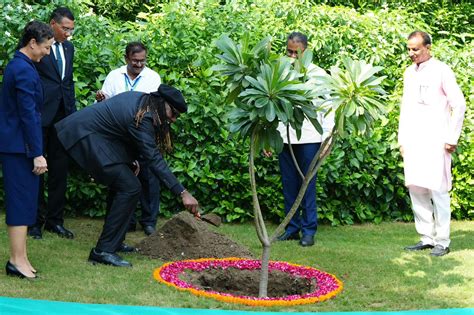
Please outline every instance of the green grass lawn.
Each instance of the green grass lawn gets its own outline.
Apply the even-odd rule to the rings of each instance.
[[[474,307],[474,222],[452,221],[452,236],[451,253],[443,257],[430,257],[429,251],[415,252],[404,252],[403,247],[418,241],[414,225],[405,223],[383,223],[379,225],[362,225],[335,227],[319,226],[315,247],[302,248],[294,241],[276,243],[272,248],[271,259],[284,261],[311,266],[336,275],[344,284],[344,291],[331,300],[317,304],[292,307],[255,308],[238,305],[226,304],[215,300],[197,297],[185,292],[180,292],[155,281],[152,276],[153,270],[161,265],[164,261],[150,259],[137,254],[123,255],[134,264],[133,268],[117,268],[106,266],[94,266],[86,262],[89,252],[97,240],[103,221],[81,218],[66,220],[66,226],[76,232],[76,240],[61,239],[54,234],[45,232],[42,240],[29,240],[28,246],[30,259],[39,271],[40,280],[30,281],[7,277],[4,271],[0,271],[0,296],[91,303],[161,306],[166,307],[299,312],[338,311],[378,311]],[[258,257],[261,251],[252,224],[222,225],[218,230],[251,249]],[[2,269],[8,258],[8,251],[6,229],[2,228],[0,232],[0,253]],[[127,235],[127,243],[136,244],[144,237],[142,230]],[[5,221],[2,213],[0,220]]]

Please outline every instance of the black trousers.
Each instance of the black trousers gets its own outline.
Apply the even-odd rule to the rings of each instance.
[[[66,201],[67,178],[68,166],[68,155],[59,141],[53,124],[65,117],[63,106],[62,104],[52,123],[49,127],[43,127],[43,153],[47,161],[48,169],[47,177],[48,197],[47,202],[44,197],[44,175],[40,177],[40,186],[38,198],[38,214],[36,224],[39,227],[46,225],[64,225],[64,209]]]
[[[128,165],[124,164],[116,164],[107,167],[93,175],[97,181],[107,184],[109,189],[109,193],[107,197],[107,210],[105,220],[102,231],[96,246],[97,250],[115,253],[124,240],[128,229],[128,225],[139,198],[141,190],[141,186],[140,182]]]
[[[138,177],[142,186],[142,190],[140,195],[139,200],[141,211],[141,216],[139,220],[140,223],[143,227],[148,226],[156,227],[157,219],[159,213],[160,203],[160,179],[154,174],[152,172],[149,167],[149,164],[142,160],[139,160],[140,166],[140,170]],[[134,214],[132,215],[130,225],[135,226],[137,221],[136,217],[137,209],[134,209]]]

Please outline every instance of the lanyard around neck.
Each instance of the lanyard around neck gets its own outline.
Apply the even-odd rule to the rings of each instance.
[[[132,85],[131,81],[126,73],[124,73],[125,83],[125,90],[128,91],[134,91],[135,88],[141,78],[141,76],[137,77]]]

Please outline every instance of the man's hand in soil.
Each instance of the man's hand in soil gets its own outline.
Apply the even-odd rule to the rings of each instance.
[[[199,205],[197,200],[186,190],[181,193],[181,196],[183,204],[187,210],[191,212],[194,216],[199,218],[200,216],[199,212],[198,211],[198,207]]]

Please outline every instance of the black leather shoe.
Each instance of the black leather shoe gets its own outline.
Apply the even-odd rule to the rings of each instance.
[[[20,271],[9,261],[8,261],[5,268],[6,272],[7,275],[9,276],[18,277],[23,279],[24,278],[31,280],[38,278],[36,277],[38,276],[30,277],[29,277],[25,275]]]
[[[443,256],[449,253],[450,251],[449,247],[444,247],[438,244],[434,246],[434,247],[431,251],[430,255],[435,256]]]
[[[429,249],[433,248],[435,246],[428,244],[423,244],[423,242],[421,241],[417,243],[417,244],[405,247],[404,249],[410,251],[416,251],[420,250]]]
[[[94,264],[100,263],[101,264],[110,265],[118,267],[132,267],[132,264],[124,260],[118,255],[114,253],[99,251],[94,248],[93,248],[90,253],[88,261]]]
[[[34,239],[42,239],[42,232],[40,227],[36,226],[33,226],[28,228],[28,235]]]
[[[300,240],[299,244],[304,247],[311,246],[315,245],[314,244],[314,236],[310,235],[303,235],[302,239]]]
[[[74,234],[63,226],[61,225],[52,225],[54,226],[45,225],[45,230],[56,234],[60,236],[65,238],[72,239],[74,238]]]
[[[300,238],[299,233],[290,234],[286,232],[284,233],[278,237],[277,238],[278,241],[297,240],[301,239]]]
[[[148,236],[154,233],[156,230],[153,226],[149,225],[147,225],[143,227],[144,233]]]
[[[127,245],[124,243],[122,243],[118,249],[117,251],[119,252],[128,253],[138,252],[138,249],[132,246]]]

